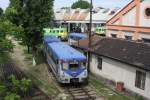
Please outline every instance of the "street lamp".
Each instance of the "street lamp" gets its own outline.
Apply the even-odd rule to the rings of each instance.
[[[92,14],[93,4],[92,0],[90,0],[90,21],[89,26],[89,30],[88,34],[89,32],[88,37],[88,42],[89,40],[88,45],[88,72],[90,72],[90,57],[91,57],[90,53],[91,41],[92,27]]]

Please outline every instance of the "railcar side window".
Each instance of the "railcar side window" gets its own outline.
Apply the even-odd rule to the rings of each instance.
[[[59,30],[57,30],[57,33],[59,33]]]
[[[63,70],[68,70],[68,63],[64,63],[62,64]]]
[[[81,67],[82,69],[86,68],[86,62],[81,62]]]

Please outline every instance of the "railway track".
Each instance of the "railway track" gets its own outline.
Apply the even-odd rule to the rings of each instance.
[[[10,76],[11,75],[15,75],[18,80],[23,79],[21,78],[28,77],[22,72],[24,71],[21,71],[17,66],[16,68],[15,64],[11,63],[9,64],[0,64],[0,81],[3,82],[7,83],[9,75]],[[21,99],[24,100],[51,100],[51,98],[42,91],[33,83],[30,93],[30,96],[23,98]]]
[[[61,92],[62,93],[63,93],[67,96],[69,96],[69,100],[104,100],[102,99],[98,99],[99,97],[96,93],[91,87],[87,85],[85,86],[82,84],[59,84],[57,81],[48,64],[46,64],[49,71],[49,74],[54,83],[58,88]]]
[[[67,86],[63,88],[67,89],[66,90],[66,93],[70,95],[72,100],[94,100],[98,98],[98,96],[97,96],[95,91],[94,91],[88,86],[68,86],[70,87]]]

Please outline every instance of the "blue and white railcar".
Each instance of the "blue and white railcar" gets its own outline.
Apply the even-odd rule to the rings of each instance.
[[[75,49],[64,43],[56,41],[57,42],[46,43],[48,44],[44,45],[45,47],[45,52],[47,61],[51,68],[58,81],[61,83],[69,83],[76,82],[81,83],[86,81],[87,79],[87,74],[88,76],[86,65],[86,61],[87,61],[85,56],[81,53]]]
[[[73,43],[80,41],[78,40],[82,40],[87,38],[87,34],[83,33],[70,33],[68,37],[68,42],[71,46]]]

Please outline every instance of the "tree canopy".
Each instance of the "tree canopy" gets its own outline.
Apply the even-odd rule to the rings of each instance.
[[[32,47],[32,49],[36,48],[37,45],[41,43],[42,43],[42,31],[44,27],[50,26],[50,22],[54,21],[53,20],[53,0],[10,0],[10,4],[6,11],[6,15],[9,20],[16,25],[22,27],[24,30],[25,31],[21,33],[23,34],[22,37],[23,43],[29,47]]]
[[[72,4],[71,8],[74,9],[78,8],[83,9],[91,8],[90,7],[90,5],[88,1],[80,0]]]
[[[4,9],[0,8],[0,17],[3,13],[3,10]]]

